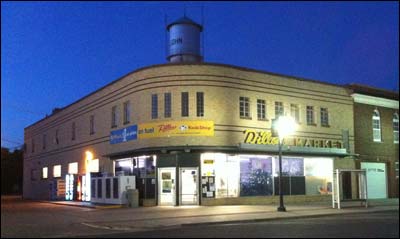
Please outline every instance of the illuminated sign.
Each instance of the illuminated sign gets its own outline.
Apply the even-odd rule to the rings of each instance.
[[[167,122],[147,123],[138,125],[138,135],[139,139],[144,138],[162,137],[181,136],[214,136],[214,121],[165,121]]]
[[[344,143],[340,140],[325,140],[306,138],[287,137],[283,139],[283,144],[285,145],[305,147],[324,148],[342,148]],[[252,144],[256,144],[275,145],[279,143],[279,137],[272,137],[272,133],[269,131],[257,131],[248,129],[242,132],[246,135],[245,136],[244,143]]]
[[[132,140],[136,140],[137,138],[137,125],[133,125],[122,129],[111,131],[110,136],[110,144],[115,144]]]

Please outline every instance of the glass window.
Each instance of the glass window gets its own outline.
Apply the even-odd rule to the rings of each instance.
[[[115,199],[119,197],[119,191],[118,178],[113,178],[113,198]]]
[[[266,105],[265,100],[257,99],[257,116],[258,120],[265,120],[266,118]]]
[[[328,109],[326,108],[321,108],[320,111],[321,109],[320,113],[321,121],[321,126],[329,126],[329,120]]]
[[[189,96],[188,92],[182,92],[181,95],[181,111],[182,117],[188,117],[189,115]]]
[[[110,178],[106,178],[106,198],[110,198],[111,196],[111,180]]]
[[[113,106],[112,108],[111,117],[111,127],[117,127],[117,106]]]
[[[61,177],[61,165],[57,165],[53,166],[53,176],[54,178]]]
[[[302,158],[291,158],[283,157],[282,160],[282,176],[304,176],[304,159]],[[279,177],[279,158],[275,156],[275,175]]]
[[[91,195],[94,199],[96,196],[96,179],[92,179],[91,182]]]
[[[74,140],[76,139],[76,127],[75,122],[72,122],[71,131],[72,131],[71,135],[72,135],[71,139]]]
[[[295,104],[291,104],[291,117],[293,117],[298,124],[299,122],[299,118],[300,120],[299,113],[299,105]]]
[[[244,155],[240,155],[240,196],[248,196],[269,195],[273,195],[273,189],[272,166],[272,156],[260,156],[254,155],[248,156]]]
[[[153,119],[157,119],[158,117],[158,95],[156,94],[152,94],[151,99],[152,104],[151,117]]]
[[[307,106],[306,110],[307,110],[306,114],[307,120],[307,124],[310,125],[315,125],[314,116],[314,111],[313,106]]]
[[[284,116],[284,110],[283,103],[281,102],[275,102],[275,119],[279,118],[279,116]]]
[[[199,117],[203,117],[204,115],[204,93],[202,92],[197,92],[196,95],[197,102],[196,100],[197,116]]]
[[[94,115],[90,115],[90,135],[94,134],[95,133],[94,128]]]
[[[46,138],[47,138],[45,133],[43,136],[43,141],[42,148],[43,150],[46,149],[46,140],[47,142]]]
[[[393,117],[393,127],[394,139],[394,143],[399,143],[399,117],[397,113],[395,113]]]
[[[43,179],[47,179],[48,177],[48,167],[43,167],[42,172],[42,177]]]
[[[31,152],[34,153],[35,151],[35,142],[33,138],[32,141],[32,148]]]
[[[243,118],[250,118],[250,101],[248,97],[241,97],[239,98],[240,104],[239,103],[240,111],[240,117]]]
[[[237,156],[233,155],[233,156],[220,153],[205,153],[201,155],[202,165],[207,165],[207,169],[202,170],[202,175],[207,176],[207,175],[211,176],[210,172],[213,172],[215,176],[215,180],[212,176],[213,185],[215,181],[215,193],[216,198],[233,197],[238,197],[240,189],[240,166],[239,161]]]
[[[72,162],[74,163],[69,163],[68,166],[68,173],[71,174],[78,174],[78,162]]]
[[[59,142],[59,129],[56,129],[55,136],[55,142],[58,146]]]
[[[380,119],[380,115],[378,110],[374,110],[372,119],[373,127],[373,141],[376,142],[381,142],[381,130]]]
[[[97,183],[97,196],[98,198],[102,198],[102,183],[103,179],[101,178],[96,179],[98,180]]]
[[[169,92],[164,94],[164,117],[166,118],[170,118],[171,116],[171,100],[172,102],[171,96],[171,92],[170,94]]]
[[[126,124],[130,123],[130,101],[126,101],[126,103],[125,101],[123,105],[124,111],[124,124]]]

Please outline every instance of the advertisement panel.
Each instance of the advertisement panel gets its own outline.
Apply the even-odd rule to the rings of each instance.
[[[144,138],[162,137],[183,136],[214,136],[214,121],[166,121],[164,122],[160,122],[140,124],[138,126],[138,135],[139,139]]]
[[[133,125],[122,129],[111,131],[110,136],[110,144],[115,144],[132,140],[136,140],[137,138],[137,125]]]

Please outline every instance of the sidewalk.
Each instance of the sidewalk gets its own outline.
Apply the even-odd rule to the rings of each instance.
[[[191,226],[217,224],[255,222],[271,220],[288,219],[311,217],[320,217],[330,215],[357,213],[367,213],[385,211],[399,211],[399,199],[384,199],[382,200],[370,200],[368,209],[358,202],[342,203],[343,209],[333,209],[331,205],[326,203],[320,204],[298,205],[285,205],[287,212],[277,212],[277,205],[268,205],[258,206],[248,205],[226,206],[191,206],[169,207],[151,207],[129,208],[122,208],[107,210],[107,218],[93,220],[89,220],[80,224],[90,227],[120,231],[141,231],[146,230],[186,226]],[[58,204],[88,207],[99,209],[103,209],[113,207],[110,205],[94,205],[90,203],[74,202],[49,202]]]

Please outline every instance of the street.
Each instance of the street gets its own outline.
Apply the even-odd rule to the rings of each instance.
[[[288,205],[286,213],[277,213],[275,205],[255,206],[245,205],[204,207],[200,206],[188,207],[152,207],[101,209],[61,205],[54,203],[22,200],[18,197],[2,197],[1,204],[1,237],[27,237],[31,238],[42,237],[124,237],[218,237],[393,237],[399,238],[398,228],[399,222],[398,199],[384,201],[383,203],[391,205],[373,206],[367,209],[363,207],[353,207],[342,210],[333,209],[325,206],[305,205]]]
[[[102,235],[103,237],[120,238],[156,238],[160,237],[169,238],[191,238],[195,237],[206,238],[213,238],[217,237],[224,238],[248,238],[252,237],[259,238],[292,237],[301,238],[399,238],[399,213],[398,212],[381,212],[370,214],[352,214],[300,219],[285,219],[255,223],[249,223],[231,224],[212,226],[188,226],[171,229],[140,232],[132,232]]]

